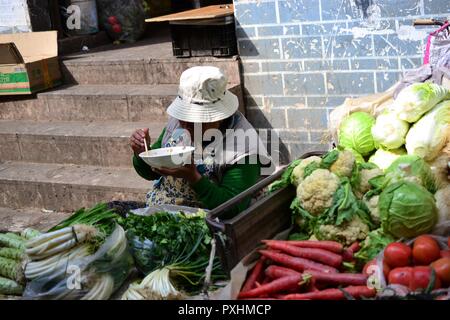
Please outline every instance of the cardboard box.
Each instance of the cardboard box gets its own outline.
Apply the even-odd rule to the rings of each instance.
[[[20,95],[29,94],[56,86],[62,83],[62,79],[57,52],[57,31],[47,31],[45,32],[37,32],[6,34],[0,34],[0,95]]]

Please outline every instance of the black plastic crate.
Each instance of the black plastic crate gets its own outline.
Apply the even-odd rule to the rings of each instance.
[[[196,23],[182,24],[178,23],[174,24],[170,24],[172,38],[173,54],[176,57],[198,57],[207,56],[222,57],[236,55],[237,53],[237,44],[234,21],[233,19],[229,20],[224,23]]]

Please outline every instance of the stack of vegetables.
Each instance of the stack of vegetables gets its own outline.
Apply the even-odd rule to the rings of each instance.
[[[128,300],[169,299],[180,299],[198,294],[205,290],[214,289],[214,285],[219,281],[227,278],[221,267],[220,261],[215,255],[212,249],[211,238],[209,231],[204,219],[206,213],[201,210],[195,214],[160,212],[147,216],[142,216],[130,214],[125,218],[120,220],[121,225],[126,229],[137,268],[145,275],[144,280],[132,283],[121,299]]]
[[[381,296],[395,297],[402,298],[413,298],[427,294],[434,298],[441,298],[448,299],[450,295],[448,288],[450,287],[450,251],[448,250],[450,243],[450,237],[446,239],[445,243],[440,245],[438,241],[432,236],[428,235],[421,235],[409,244],[399,242],[391,243],[385,248],[381,257],[383,265],[383,271],[384,280],[389,286],[382,291]],[[376,261],[370,261],[364,269],[369,269],[370,265],[376,264]],[[444,287],[446,290],[439,290]]]
[[[47,232],[24,243],[28,260],[23,271],[28,282],[24,294],[27,298],[38,299],[71,299],[94,300],[108,299],[127,277],[132,263],[132,258],[128,251],[126,238],[124,229],[116,224],[118,217],[113,211],[108,209],[106,204],[102,203],[88,210],[80,209],[69,218],[51,229]],[[68,285],[72,277],[75,281],[72,285]]]
[[[239,294],[238,299],[268,299],[305,300],[335,300],[369,298],[376,296],[376,289],[367,286],[368,275],[361,273],[345,273],[344,261],[352,261],[355,252],[359,249],[357,243],[346,250],[341,243],[330,241],[321,241],[267,240],[262,242],[267,246],[264,250],[259,250],[261,256],[254,267],[250,272]]]
[[[25,229],[20,235],[10,232],[0,234],[0,295],[21,295],[23,291],[23,286],[25,282],[25,279],[23,274],[22,265],[26,257],[25,250],[25,244],[27,240],[31,239],[39,234],[37,231],[30,229]]]
[[[435,195],[440,213],[437,223],[441,224],[449,221],[450,193],[449,177],[450,171],[450,91],[443,87],[432,83],[415,83],[402,90],[392,104],[381,114],[375,118],[370,114],[362,112],[356,112],[343,119],[340,125],[338,133],[339,144],[342,148],[352,150],[358,158],[365,157],[370,163],[374,163],[382,170],[392,171],[392,163],[402,155],[411,155],[409,162],[414,162],[416,158],[422,159],[430,166],[434,176],[434,186],[430,186],[428,182],[420,183]],[[422,166],[421,161],[406,168],[402,171],[415,170],[412,166]],[[414,188],[408,186],[402,188]]]
[[[448,233],[450,221],[450,186],[448,178],[450,155],[450,99],[450,94],[447,89],[431,83],[418,83],[405,88],[387,111],[375,118],[368,113],[356,112],[343,119],[339,129],[339,146],[321,157],[314,156],[294,161],[286,170],[280,180],[271,185],[272,190],[292,184],[297,188],[297,195],[291,206],[296,231],[289,238],[299,240],[312,239],[337,241],[345,245],[360,241],[362,248],[356,256],[360,265],[372,259],[390,243],[401,238],[412,238],[425,233],[433,232]]]

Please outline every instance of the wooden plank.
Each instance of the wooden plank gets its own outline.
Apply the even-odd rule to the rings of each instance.
[[[190,10],[173,14],[147,19],[144,21],[149,22],[160,22],[171,21],[188,20],[207,19],[223,17],[233,15],[234,9],[233,4],[225,4],[223,5],[217,5],[209,6],[197,9]]]

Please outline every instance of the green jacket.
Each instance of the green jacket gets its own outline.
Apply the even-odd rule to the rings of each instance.
[[[200,180],[191,186],[197,195],[197,199],[201,202],[206,209],[213,209],[223,203],[255,184],[260,176],[260,164],[246,164],[236,164],[231,166],[227,169],[219,183],[215,183],[204,177]],[[149,180],[154,180],[160,177],[158,174],[152,171],[150,166],[145,163],[140,157],[133,155],[133,164],[136,171],[142,178]],[[250,202],[250,197],[235,207],[230,214],[236,214],[247,208]],[[153,149],[161,148],[161,142],[165,132],[165,128],[155,143],[150,147]]]

